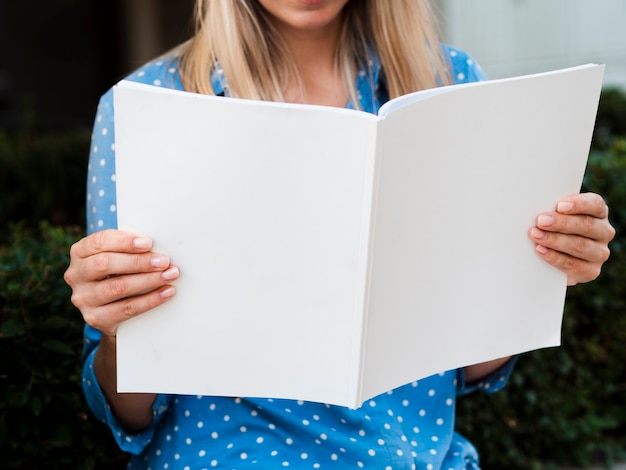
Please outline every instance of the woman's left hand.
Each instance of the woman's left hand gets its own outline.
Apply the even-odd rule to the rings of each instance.
[[[547,262],[567,274],[568,278],[568,285],[591,281],[597,278],[600,274],[603,263],[608,259],[610,253],[608,245],[615,235],[615,231],[608,219],[608,208],[602,197],[593,193],[583,193],[564,198],[557,203],[555,212],[549,212],[539,215],[536,220],[536,226],[529,229],[529,236],[536,244],[536,252]]]

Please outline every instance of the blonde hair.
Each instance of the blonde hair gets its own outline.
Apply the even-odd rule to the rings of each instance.
[[[230,95],[242,98],[278,101],[284,101],[283,93],[288,77],[300,77],[289,52],[258,0],[197,0],[195,10],[195,35],[182,48],[180,58],[181,77],[186,90],[206,94],[213,94],[210,76],[217,62],[224,73]],[[336,65],[350,94],[354,98],[355,72],[359,66],[367,66],[369,47],[376,51],[384,71],[390,96],[393,97],[450,82],[448,67],[440,46],[433,13],[427,0],[350,0],[344,8],[342,29],[336,55]]]

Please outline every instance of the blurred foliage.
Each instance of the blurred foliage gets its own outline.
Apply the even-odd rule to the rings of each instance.
[[[592,464],[601,464],[609,468],[616,461],[626,461],[626,294],[625,290],[626,244],[626,95],[616,90],[608,90],[602,94],[597,127],[582,190],[600,193],[611,207],[610,219],[618,234],[611,244],[611,256],[598,280],[568,288],[561,347],[542,350],[522,355],[507,387],[494,395],[476,394],[459,399],[458,431],[471,439],[478,448],[484,469],[552,469],[565,464],[585,468]]]
[[[597,149],[604,149],[610,146],[616,136],[626,136],[626,94],[622,90],[614,88],[607,88],[603,90],[599,106],[596,123],[594,131],[593,146]]]
[[[40,221],[45,220],[55,225],[84,225],[85,213],[85,188],[90,136],[90,132],[86,130],[66,131],[59,133],[39,133],[32,131],[25,131],[11,135],[0,128],[0,243],[6,239],[8,223],[12,221],[19,221],[33,228],[37,228]]]
[[[37,136],[27,133],[12,137],[0,132],[0,324],[0,467],[10,469],[69,468],[92,469],[122,469],[127,458],[117,449],[109,430],[92,417],[82,396],[80,353],[82,345],[82,319],[70,302],[70,290],[62,279],[71,243],[82,235],[84,223],[84,193],[89,133],[82,131]],[[562,346],[522,355],[506,389],[493,395],[476,393],[458,400],[458,430],[477,445],[485,470],[501,469],[548,470],[565,464],[582,466],[599,462],[609,466],[613,461],[626,459],[626,324],[623,268],[626,264],[626,102],[624,93],[609,89],[603,93],[584,188],[604,195],[611,209],[610,219],[619,233],[611,245],[612,255],[597,281],[568,289]]]
[[[0,409],[0,466],[4,469],[90,469],[123,468],[124,458],[113,442],[110,431],[92,418],[82,394],[80,354],[82,349],[82,318],[70,302],[70,290],[63,280],[63,272],[69,261],[69,248],[83,233],[83,229],[71,227],[54,227],[42,222],[38,230],[27,229],[24,224],[10,224],[7,243],[0,247]]]

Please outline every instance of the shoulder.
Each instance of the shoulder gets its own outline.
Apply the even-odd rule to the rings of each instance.
[[[124,80],[178,90],[184,90],[180,76],[178,67],[179,63],[178,57],[174,54],[170,54],[148,62],[124,77]],[[109,116],[112,120],[113,110],[113,94],[114,86],[101,96],[98,107],[99,119]]]
[[[443,44],[442,48],[445,58],[447,59],[450,66],[451,76],[456,84],[473,82],[486,80],[486,75],[473,57],[466,52],[462,50],[449,45]]]
[[[173,89],[184,90],[180,77],[178,66],[179,64],[178,56],[173,53],[148,62],[124,78],[126,79],[135,82]]]

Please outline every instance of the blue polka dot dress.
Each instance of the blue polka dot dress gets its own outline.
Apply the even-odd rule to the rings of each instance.
[[[218,397],[158,395],[153,407],[154,420],[149,428],[137,434],[126,434],[112,413],[94,375],[93,358],[101,335],[96,329],[85,326],[85,339],[83,385],[88,404],[96,416],[109,426],[120,448],[131,454],[129,469],[267,469],[284,468],[307,469],[479,469],[479,461],[474,446],[454,431],[455,404],[457,396],[479,388],[493,392],[504,386],[515,361],[511,361],[481,382],[468,387],[464,381],[463,370],[447,371],[390,391],[370,400],[357,410],[323,404],[288,400],[254,399],[239,397]],[[111,90],[101,97],[94,124],[87,182],[87,220],[89,233],[117,227],[115,184],[115,147],[113,98]],[[368,70],[361,71],[357,78],[358,101],[364,111],[375,112],[388,99],[378,60],[372,55]],[[183,90],[177,67],[177,57],[149,62],[127,78],[132,81]],[[476,81],[484,78],[482,71],[466,53],[446,46],[456,83]],[[216,94],[228,94],[223,75],[218,68],[213,74],[212,84]]]

